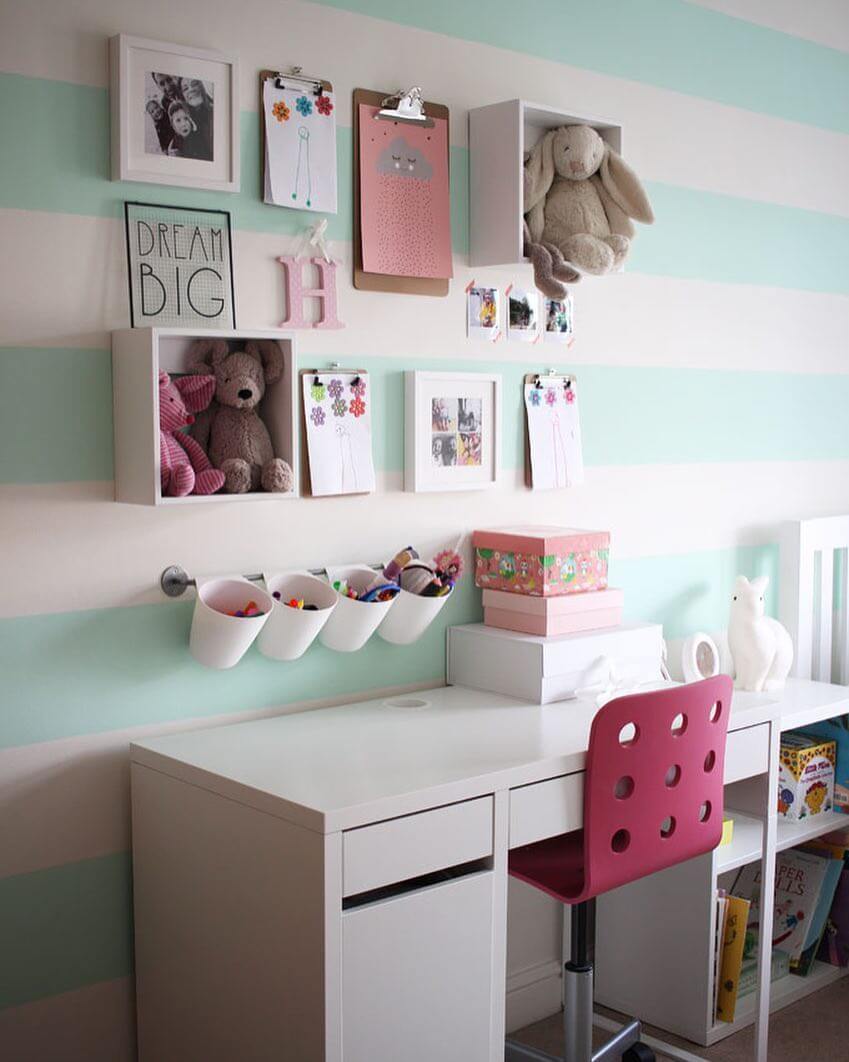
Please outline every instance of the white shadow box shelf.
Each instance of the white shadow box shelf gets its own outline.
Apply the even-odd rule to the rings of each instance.
[[[250,501],[270,501],[297,497],[299,478],[297,433],[296,362],[295,340],[292,334],[276,330],[211,330],[136,328],[112,332],[112,347],[115,493],[116,501],[139,504],[171,506]],[[178,375],[187,373],[191,362],[189,351],[195,339],[226,338],[234,350],[251,340],[277,340],[284,355],[284,371],[279,380],[268,386],[258,411],[269,431],[275,455],[284,459],[292,466],[295,489],[287,493],[252,492],[243,494],[190,495],[183,497],[163,497],[160,488],[160,465],[158,379],[160,370]]]
[[[615,123],[592,116],[572,114],[546,106],[515,99],[474,109],[469,112],[470,180],[470,266],[502,265],[526,262],[523,250],[523,176],[524,156],[548,130],[564,125],[585,124],[595,128],[606,142],[620,154],[622,149],[622,128]]]

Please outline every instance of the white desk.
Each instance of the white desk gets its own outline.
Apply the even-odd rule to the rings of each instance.
[[[396,1062],[398,1042],[405,1042],[404,1062],[491,1062],[503,1058],[507,848],[581,827],[584,760],[595,701],[571,701],[542,707],[459,687],[448,688],[170,736],[133,745],[133,830],[140,1062],[290,1060],[294,1062]],[[781,717],[824,718],[849,710],[849,689],[793,680],[783,696],[734,695],[726,760],[726,782],[762,775],[764,811],[768,805]],[[763,852],[774,859],[775,816],[763,814]]]

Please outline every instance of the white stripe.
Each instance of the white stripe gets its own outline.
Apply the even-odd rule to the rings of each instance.
[[[395,89],[399,70],[415,68],[417,80],[451,108],[451,141],[466,144],[466,109],[518,96],[560,108],[566,113],[607,116],[623,125],[625,155],[644,178],[848,216],[849,139],[842,134],[543,59],[317,5],[291,2],[270,7],[265,0],[243,0],[238,5],[172,4],[167,0],[150,0],[141,9],[134,0],[88,0],[70,5],[60,0],[46,0],[36,5],[20,3],[7,20],[0,44],[0,70],[91,85],[108,85],[106,38],[120,27],[125,32],[157,37],[151,27],[167,27],[166,39],[229,50],[240,57],[242,109],[258,107],[257,71],[269,66],[268,38],[276,32],[298,43],[297,58],[305,70],[331,75],[337,92],[337,116],[342,125],[351,125],[351,89],[363,83],[363,56],[368,55],[368,83]]]
[[[701,6],[708,8],[832,48],[849,52],[849,22],[845,0],[807,0],[803,5],[796,0],[691,0]]]
[[[132,978],[121,978],[99,983],[19,1006],[0,1010],[0,1044],[4,1058],[11,1062],[134,1062],[136,1055],[135,1044],[134,987]]]
[[[414,533],[415,545],[426,552],[452,542],[460,531],[502,524],[510,513],[532,524],[614,528],[614,555],[624,558],[674,554],[777,542],[780,522],[806,514],[844,513],[849,507],[849,461],[685,464],[589,467],[584,485],[567,491],[531,492],[523,486],[521,470],[505,471],[503,487],[459,498],[451,494],[403,493],[401,473],[378,475],[378,495],[263,503],[250,506],[250,534],[246,539],[244,506],[227,502],[208,510],[215,533],[200,533],[207,522],[195,511],[114,504],[111,483],[11,486],[0,487],[0,540],[11,544],[16,562],[7,566],[0,606],[0,616],[9,617],[151,603],[165,600],[158,588],[159,573],[169,564],[180,563],[193,574],[262,570],[263,566],[300,567],[359,561],[372,562],[390,555]],[[285,548],[281,548],[281,529],[285,529]]]
[[[505,288],[511,283],[533,289],[530,267],[469,269],[464,259],[454,257],[455,275],[448,297],[418,300],[353,290],[349,242],[333,242],[331,252],[342,263],[337,272],[339,314],[346,326],[343,332],[301,331],[299,350],[319,358],[409,357],[412,368],[416,358],[434,358],[526,361],[535,367],[553,357],[578,364],[667,365],[672,367],[807,372],[849,372],[845,351],[849,320],[848,296],[625,273],[607,278],[586,278],[575,290],[577,339],[568,354],[559,348],[504,339],[494,345],[466,339],[464,286],[474,278]],[[64,214],[0,210],[4,241],[0,256],[0,318],[3,322],[2,345],[109,348],[110,329],[129,326],[123,223],[116,220]],[[278,327],[285,311],[282,272],[275,257],[295,249],[299,238],[240,230],[234,233],[234,249],[237,319],[240,325]],[[33,320],[33,291],[50,291],[50,299],[39,301],[37,326]],[[91,279],[95,268],[105,280],[94,298]]]
[[[129,743],[150,737],[229,724],[422,689],[434,683],[419,683],[368,690],[358,694],[299,702],[288,705],[116,730],[0,750],[0,818],[3,822],[4,843],[0,850],[0,879],[130,849],[130,818]],[[0,1046],[4,1041],[0,1026]]]

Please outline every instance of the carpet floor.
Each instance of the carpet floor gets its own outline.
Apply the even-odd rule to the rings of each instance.
[[[768,1055],[769,1062],[849,1062],[849,978],[839,981],[773,1014],[771,1018]],[[754,1056],[754,1034],[750,1026],[707,1049],[644,1025],[644,1033],[683,1048],[707,1062],[751,1062]],[[562,1017],[556,1015],[512,1033],[513,1038],[553,1054],[562,1054]],[[599,1044],[611,1035],[597,1030]],[[606,1011],[599,1011],[614,1017],[619,1016]],[[658,1053],[659,1060],[667,1057]]]

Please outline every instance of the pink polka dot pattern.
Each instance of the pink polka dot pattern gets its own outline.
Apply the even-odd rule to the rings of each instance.
[[[437,267],[437,258],[434,234],[433,199],[429,181],[385,174],[377,177],[378,218],[377,223],[377,259],[380,272],[399,276],[433,275]]]

